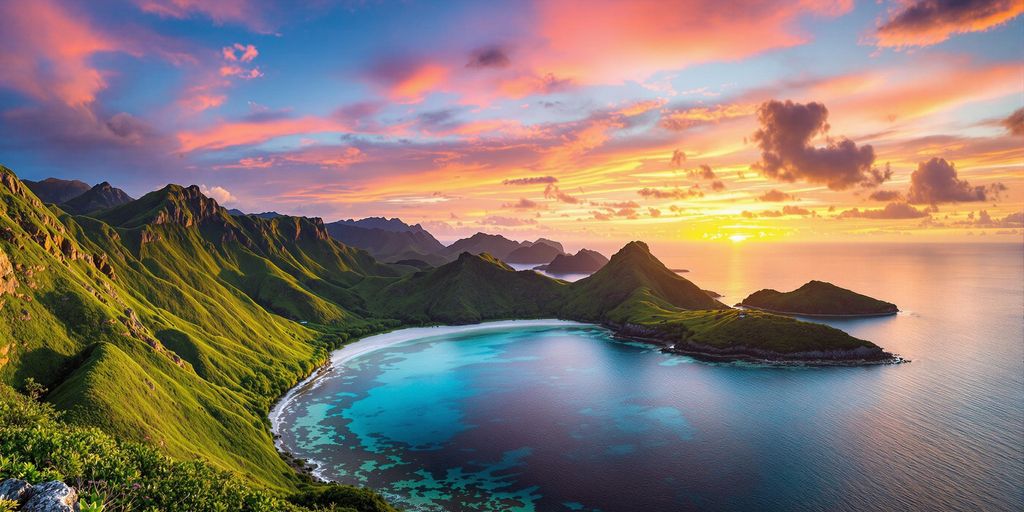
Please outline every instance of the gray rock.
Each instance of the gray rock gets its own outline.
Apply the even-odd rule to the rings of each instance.
[[[20,502],[28,496],[32,487],[29,483],[23,480],[15,479],[7,479],[0,482],[0,498]]]
[[[21,509],[22,512],[73,512],[77,511],[78,496],[76,490],[59,481],[51,481],[33,486],[28,500]]]

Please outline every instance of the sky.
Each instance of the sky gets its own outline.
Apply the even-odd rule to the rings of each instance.
[[[136,197],[169,183],[196,184],[226,207],[337,219],[385,216],[422,224],[443,241],[484,231],[520,239],[544,236],[568,240],[764,241],[877,240],[1022,242],[1024,225],[1024,3],[1019,0],[753,1],[694,0],[572,1],[381,1],[138,0],[104,1],[0,0],[0,149],[0,161],[28,180],[52,177],[114,184]]]

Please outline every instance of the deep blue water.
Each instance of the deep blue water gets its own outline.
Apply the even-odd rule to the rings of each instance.
[[[913,360],[912,364],[855,368],[776,368],[700,363],[684,357],[663,354],[643,344],[615,341],[601,328],[589,326],[539,326],[490,329],[416,339],[357,356],[297,394],[281,418],[281,442],[286,450],[318,462],[321,477],[378,488],[409,509],[438,510],[1022,510],[1024,503],[1024,254],[1019,246],[937,246],[907,246],[869,259],[868,249],[827,252],[817,263],[797,265],[790,254],[761,253],[733,256],[749,263],[718,259],[718,268],[756,269],[742,272],[701,272],[699,262],[690,262],[688,278],[723,293],[733,302],[766,285],[789,290],[809,278],[826,279],[897,303],[905,312],[893,318],[829,322]]]

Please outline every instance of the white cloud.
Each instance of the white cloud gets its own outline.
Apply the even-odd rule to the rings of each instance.
[[[231,203],[236,201],[237,197],[232,194],[226,189],[220,186],[207,187],[204,183],[199,186],[201,192],[208,197],[215,199],[218,203],[223,204]]]

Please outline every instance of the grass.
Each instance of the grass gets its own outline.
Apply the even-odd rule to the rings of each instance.
[[[879,300],[822,281],[811,281],[795,290],[785,293],[770,289],[759,290],[743,300],[742,305],[773,311],[789,313],[813,315],[876,315],[895,314],[898,310],[895,304]]]
[[[339,485],[300,485],[294,492],[277,492],[254,486],[234,473],[219,469],[201,460],[174,460],[150,445],[124,441],[97,428],[64,423],[58,411],[49,404],[38,403],[0,383],[0,479],[19,478],[34,484],[57,479],[77,488],[83,510],[102,510],[108,512],[174,510],[204,511],[301,512],[311,511],[386,512],[395,511],[379,495],[365,489]]]
[[[401,326],[440,323],[460,324],[496,319],[554,317],[591,322],[642,325],[662,335],[718,347],[751,347],[780,352],[874,346],[828,327],[765,314],[731,311],[687,280],[668,270],[639,242],[630,243],[593,276],[571,284],[528,271],[517,272],[489,255],[463,255],[451,263],[414,273],[409,266],[390,266],[330,238],[320,219],[233,217],[193,187],[170,186],[93,217],[73,216],[43,205],[10,171],[0,165],[0,260],[11,261],[16,288],[0,297],[0,382],[19,388],[34,379],[51,390],[45,399],[63,414],[62,425],[88,436],[109,436],[96,445],[142,446],[178,461],[201,461],[203,471],[221,472],[269,496],[301,495],[300,504],[329,500],[340,491],[310,485],[275,451],[266,415],[273,401],[327,359],[329,351],[359,337]],[[351,502],[359,507],[377,498],[364,496]],[[62,475],[91,475],[57,468]]]

